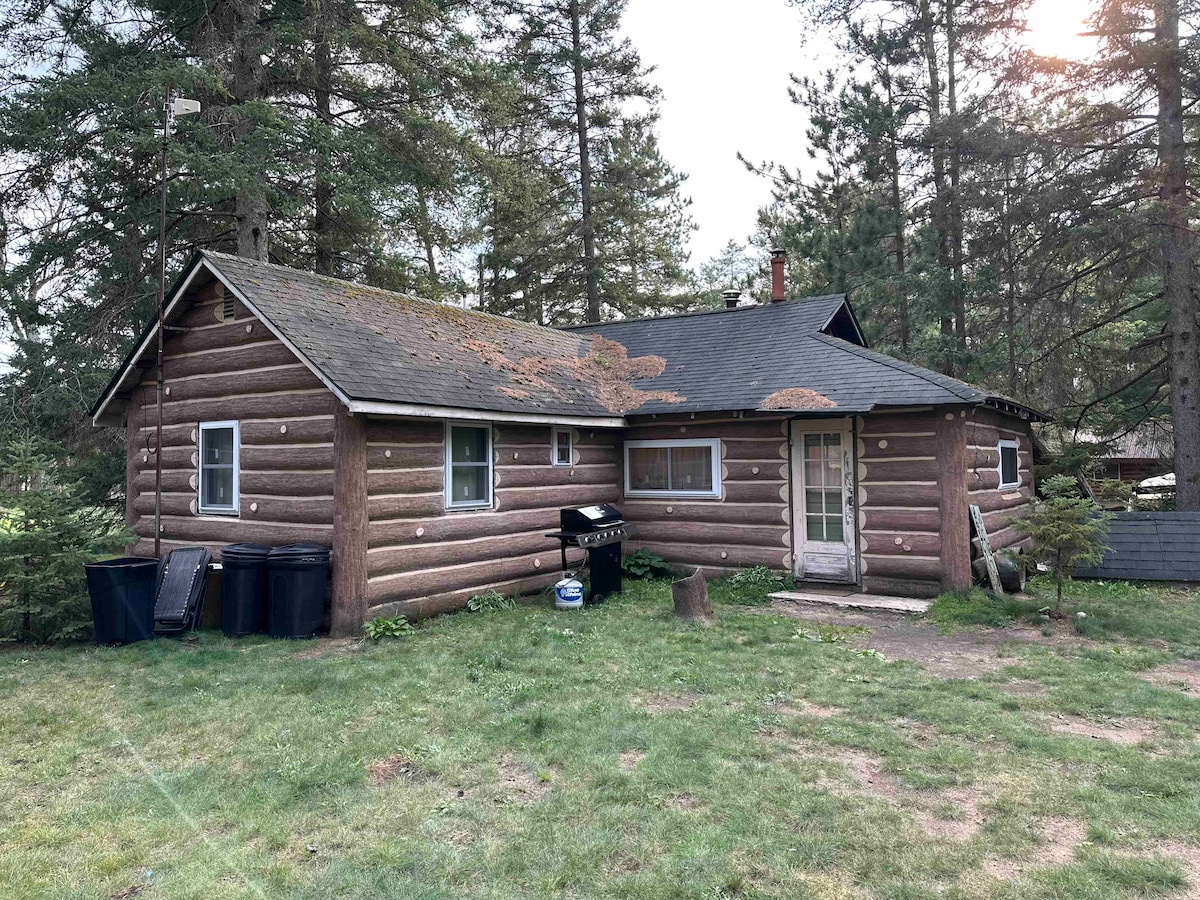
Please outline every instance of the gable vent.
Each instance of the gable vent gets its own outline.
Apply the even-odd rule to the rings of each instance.
[[[222,317],[224,321],[229,321],[233,319],[235,315],[235,299],[230,296],[226,296],[223,301],[222,310]]]

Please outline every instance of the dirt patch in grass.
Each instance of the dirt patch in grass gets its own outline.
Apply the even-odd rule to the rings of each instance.
[[[551,789],[551,784],[527,765],[511,756],[507,755],[500,759],[497,765],[498,777],[502,795],[496,801],[524,805],[532,805],[544,799]]]
[[[1200,660],[1179,660],[1138,674],[1142,678],[1158,687],[1182,692],[1191,696],[1200,696]]]
[[[912,816],[922,830],[932,838],[959,841],[969,840],[979,832],[986,819],[983,806],[995,797],[994,789],[985,785],[970,785],[934,791],[919,791],[906,787],[893,775],[886,770],[884,760],[876,755],[855,749],[840,749],[836,758],[844,766],[852,781],[858,785],[859,791],[848,790],[844,782],[823,779],[818,783],[832,793],[842,796],[852,796],[861,792],[880,799]]]
[[[315,643],[292,654],[291,658],[295,660],[310,660],[351,654],[361,652],[364,646],[364,641],[358,638],[347,638],[325,639],[318,639]]]
[[[1186,844],[1176,841],[1165,841],[1146,848],[1149,852],[1162,856],[1169,857],[1177,861],[1183,870],[1188,883],[1186,893],[1171,895],[1178,900],[1200,900],[1200,847]]]
[[[1053,733],[1079,736],[1108,741],[1123,746],[1133,746],[1155,736],[1156,732],[1154,726],[1144,720],[1132,718],[1106,720],[1099,722],[1072,715],[1060,715],[1051,721],[1049,728]]]
[[[129,900],[141,894],[145,890],[145,885],[133,885],[129,887],[118,891],[109,896],[109,900]]]
[[[640,707],[653,714],[660,714],[689,711],[701,701],[701,696],[694,693],[684,693],[680,694],[655,694],[640,700]]]
[[[670,803],[675,808],[686,810],[692,810],[700,807],[702,803],[696,795],[690,792],[681,792],[672,795]]]
[[[825,719],[843,715],[845,711],[837,707],[814,703],[803,699],[799,699],[777,705],[772,709],[781,715],[788,716],[803,716],[821,719]]]
[[[1039,696],[1046,693],[1046,686],[1038,682],[1027,679],[1013,679],[999,686],[1004,692],[1014,696]]]
[[[1018,859],[990,857],[984,862],[984,870],[993,877],[1005,881],[1017,879],[1031,869],[1065,865],[1073,860],[1077,848],[1086,841],[1087,833],[1086,823],[1076,819],[1062,818],[1047,818],[1039,821],[1039,844],[1032,851]]]
[[[618,758],[618,767],[624,771],[631,771],[637,767],[646,757],[646,752],[635,749],[631,749],[622,752]]]
[[[383,786],[401,779],[411,783],[421,783],[436,780],[437,776],[424,770],[409,758],[402,756],[394,756],[369,765],[367,770],[370,782],[377,786]]]
[[[863,612],[776,600],[768,607],[747,607],[745,611],[783,616],[799,620],[826,624],[863,626],[869,632],[850,639],[853,647],[874,649],[890,660],[908,660],[943,678],[975,679],[981,675],[995,672],[1014,663],[1005,648],[1015,642],[1028,642],[1057,647],[1077,649],[1100,646],[1065,629],[1044,637],[1038,629],[1021,626],[1002,628],[977,626],[945,634],[929,622],[910,615],[882,612]]]

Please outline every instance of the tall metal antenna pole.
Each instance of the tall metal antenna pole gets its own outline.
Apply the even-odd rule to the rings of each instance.
[[[163,369],[165,319],[164,311],[165,297],[167,176],[168,146],[172,113],[171,89],[167,85],[164,89],[163,123],[160,170],[160,196],[158,250],[157,323],[156,390],[155,504],[154,527],[154,557],[161,558],[162,461],[163,399],[164,384]]]

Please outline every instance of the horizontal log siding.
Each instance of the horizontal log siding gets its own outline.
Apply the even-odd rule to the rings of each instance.
[[[722,496],[718,500],[625,498],[618,503],[626,519],[638,524],[638,537],[625,545],[627,553],[643,547],[670,561],[698,567],[712,574],[753,566],[791,570],[791,544],[789,526],[786,419],[778,418],[737,418],[715,416],[704,418],[673,417],[625,429],[623,440],[721,439]],[[620,484],[624,484],[622,450]]]
[[[860,568],[864,591],[913,596],[933,596],[940,592],[941,570],[941,524],[939,474],[936,456],[937,414],[932,409],[916,412],[871,414],[857,419],[858,509]]]
[[[232,321],[220,320],[221,301],[197,302],[166,335],[164,347],[164,371],[162,543],[164,552],[179,546],[202,544],[215,551],[229,543],[249,541],[278,545],[300,541],[332,543],[334,397],[269,330],[238,302]],[[129,468],[131,525],[139,538],[133,550],[141,556],[153,553],[155,389],[153,368],[149,368],[131,397],[127,423],[132,451]],[[240,513],[237,517],[198,515],[198,426],[201,421],[238,420],[240,425]]]
[[[574,466],[551,465],[551,426],[497,425],[493,427],[494,509],[479,511],[446,511],[444,496],[444,422],[440,420],[370,419],[367,426],[369,535],[368,564],[369,615],[402,615],[418,618],[462,607],[471,596],[492,588],[508,594],[537,591],[561,578],[558,544],[544,535],[558,528],[560,507],[618,500],[618,438],[614,431],[574,428]],[[574,567],[582,560],[582,550],[569,557]]]
[[[980,506],[991,547],[996,550],[1007,548],[1019,549],[1028,544],[1027,536],[1011,525],[1026,514],[1034,492],[1032,441],[1028,422],[988,409],[979,409],[968,414],[966,426],[969,502]],[[998,441],[1002,439],[1018,442],[1019,487],[1000,489]],[[972,540],[972,555],[977,556],[980,551],[978,541]]]

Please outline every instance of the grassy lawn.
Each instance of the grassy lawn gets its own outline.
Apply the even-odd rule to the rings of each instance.
[[[1198,896],[1200,872],[1200,680],[1190,658],[1200,656],[1200,595],[1173,591],[1075,586],[1087,618],[1077,634],[1072,618],[1045,628],[1009,623],[1029,611],[1016,608],[1000,629],[953,624],[973,616],[962,602],[927,624],[804,620],[805,611],[719,604],[719,623],[710,628],[675,623],[665,583],[638,583],[612,603],[574,613],[555,612],[547,603],[443,617],[403,639],[375,644],[231,640],[206,632],[192,642],[161,641],[124,648],[0,652],[0,895],[6,898],[346,898],[535,897],[1097,898]],[[932,667],[871,648],[902,633],[917,650],[927,635],[931,656],[977,651],[984,661],[972,677],[940,677]]]

